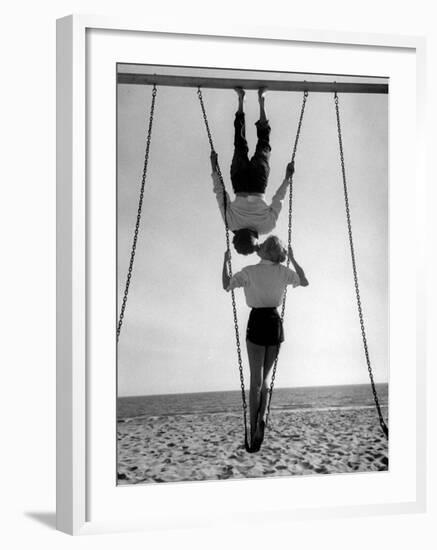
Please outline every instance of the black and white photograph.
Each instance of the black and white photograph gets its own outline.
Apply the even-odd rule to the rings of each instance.
[[[113,316],[117,342],[117,485],[376,472],[389,470],[389,247],[388,128],[389,78],[326,74],[311,74],[118,63],[117,70],[117,309]]]
[[[437,191],[434,164],[437,118],[437,36],[433,2],[419,2],[404,10],[395,0],[362,4],[341,0],[293,3],[223,0],[213,5],[196,0],[55,2],[8,2],[3,10],[2,163],[2,323],[3,346],[1,540],[5,549],[104,549],[210,550],[259,549],[346,550],[436,548],[437,500],[434,466],[437,460],[436,398],[437,266]]]

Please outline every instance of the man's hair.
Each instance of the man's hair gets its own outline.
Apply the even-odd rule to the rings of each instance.
[[[276,236],[269,236],[261,245],[262,257],[276,263],[281,263],[285,261],[287,257],[287,252],[285,247],[280,239]]]
[[[253,253],[256,249],[258,234],[255,230],[245,228],[243,229],[237,230],[234,232],[233,243],[235,249],[239,254],[248,255]]]

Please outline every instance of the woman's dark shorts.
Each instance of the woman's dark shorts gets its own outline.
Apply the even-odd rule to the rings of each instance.
[[[246,338],[251,342],[258,345],[267,346],[279,345],[284,339],[283,325],[279,314],[276,308],[253,308],[250,312],[247,329]]]

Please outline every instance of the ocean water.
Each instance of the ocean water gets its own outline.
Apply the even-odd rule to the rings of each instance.
[[[241,391],[225,391],[221,392],[190,393],[146,396],[120,397],[117,401],[117,416],[118,420],[140,416],[148,416],[189,414],[227,412],[240,412],[242,408]],[[291,388],[278,388],[274,390],[271,410],[321,409],[332,408],[373,407],[374,403],[370,384],[330,386]],[[380,404],[384,406],[388,404],[388,384],[377,384],[376,387]]]

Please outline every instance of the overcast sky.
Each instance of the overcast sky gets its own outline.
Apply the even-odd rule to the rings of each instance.
[[[118,349],[118,395],[137,395],[239,389],[239,384],[230,296],[221,288],[221,267],[225,248],[224,227],[212,189],[208,142],[195,89],[163,87],[158,90],[142,221],[128,303]],[[356,308],[342,186],[333,95],[314,92],[308,99],[294,175],[294,251],[310,282],[310,287],[290,290],[288,294],[284,344],[281,349],[276,385],[284,387],[368,382],[368,377]],[[345,94],[340,96],[344,145],[357,264],[370,353],[377,383],[388,379],[388,95]],[[120,305],[129,259],[142,172],[151,87],[138,85],[118,85],[118,292]],[[269,200],[282,181],[291,153],[303,94],[292,92],[267,92],[266,107],[272,130],[271,171],[266,196]],[[233,119],[237,103],[234,90],[204,90],[204,96],[216,150],[230,192],[229,168],[233,150]],[[259,118],[256,91],[246,92],[247,137],[252,155],[256,138],[254,122]],[[243,344],[249,311],[241,289],[236,291]],[[287,240],[287,200],[274,233]],[[234,271],[259,260],[257,256],[241,257],[233,253]],[[243,345],[245,371],[248,379],[247,354]]]

